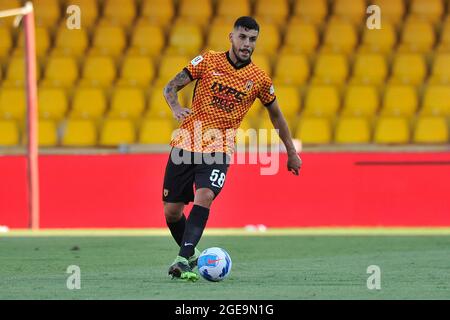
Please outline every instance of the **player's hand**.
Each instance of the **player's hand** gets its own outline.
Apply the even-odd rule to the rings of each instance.
[[[179,121],[185,120],[184,119],[191,114],[191,109],[187,108],[180,107],[178,108],[173,110],[173,117]]]
[[[301,168],[302,162],[301,158],[299,157],[297,153],[290,153],[288,156],[288,160],[287,165],[288,171],[290,171],[294,174],[298,176],[300,168]]]

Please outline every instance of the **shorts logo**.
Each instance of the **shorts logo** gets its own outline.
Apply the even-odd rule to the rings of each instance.
[[[191,63],[194,67],[196,66],[204,59],[203,56],[200,55],[196,57],[191,61]]]
[[[164,197],[167,197],[169,193],[169,190],[168,189],[164,189],[163,193]]]
[[[245,87],[245,91],[247,91],[247,92],[251,90],[253,86],[253,81],[249,80],[248,80]]]

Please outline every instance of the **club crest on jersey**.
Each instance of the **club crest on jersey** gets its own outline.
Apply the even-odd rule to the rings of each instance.
[[[254,83],[252,82],[254,81],[248,80],[245,86],[245,91],[247,91],[247,92],[251,90],[253,86]]]
[[[191,61],[191,63],[194,67],[196,66],[204,59],[203,56],[200,55],[196,57]]]

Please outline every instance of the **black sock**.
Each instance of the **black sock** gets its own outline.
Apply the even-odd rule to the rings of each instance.
[[[187,259],[194,254],[194,249],[200,240],[208,219],[210,209],[198,205],[194,205],[187,220],[186,226],[182,241],[182,244],[180,248],[179,256],[185,257]]]
[[[183,214],[179,220],[175,222],[169,222],[166,220],[167,225],[173,237],[179,246],[181,246],[183,235],[185,230],[186,222],[186,218],[184,214]]]

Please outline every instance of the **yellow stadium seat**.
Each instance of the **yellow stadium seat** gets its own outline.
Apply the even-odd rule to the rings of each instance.
[[[375,127],[374,136],[374,142],[378,144],[405,144],[410,142],[410,131],[408,122],[407,118],[401,117],[382,117],[377,120]]]
[[[270,60],[268,56],[264,54],[254,53],[251,58],[252,62],[264,71],[270,76],[272,75],[272,71]]]
[[[78,78],[79,74],[78,67],[76,62],[73,58],[69,57],[52,57],[48,62],[46,67],[45,74],[45,78],[42,84],[47,84],[60,87],[68,88],[74,85]],[[61,72],[62,69],[65,72]]]
[[[306,55],[282,55],[278,58],[276,68],[274,82],[279,83],[285,85],[301,85],[305,83],[309,76],[310,71],[309,68],[309,64]]]
[[[232,30],[232,26],[229,24],[216,23],[212,25],[209,34],[208,32],[207,48],[214,51],[225,51],[229,49],[231,45],[228,35]]]
[[[196,83],[194,80],[193,82],[191,82],[187,85],[180,91],[179,90],[180,103],[185,107],[189,107],[189,109],[192,105],[192,99]]]
[[[0,91],[0,118],[17,120],[21,121],[25,118],[26,106],[26,100],[25,91],[21,88],[22,89],[16,88],[2,88]]]
[[[136,134],[135,129],[131,120],[123,119],[105,119],[100,135],[100,146],[117,146],[123,144],[131,144],[135,142],[136,138]]]
[[[430,79],[429,78],[429,83],[434,84],[449,84],[450,80],[450,52],[446,53],[436,54],[432,69],[432,73]]]
[[[87,49],[89,40],[86,32],[83,28],[78,30],[76,29],[72,30],[67,28],[65,25],[61,25],[58,30],[56,37],[55,46],[56,52],[60,52],[63,54],[70,55],[75,57],[79,57],[83,55]]]
[[[421,54],[409,53],[400,53],[402,54],[397,54],[394,60],[392,70],[392,76],[391,81],[394,83],[399,83],[416,85],[421,84],[426,74],[426,66],[424,58]]]
[[[61,13],[60,5],[58,0],[40,0],[38,1],[34,1],[35,18],[37,26],[51,27],[57,24],[60,17],[60,11]]]
[[[179,16],[184,20],[201,26],[205,26],[209,20],[212,14],[212,5],[210,1],[198,0],[180,0],[179,7]]]
[[[172,120],[168,119],[148,119],[143,122],[139,135],[139,143],[144,144],[165,144],[165,145],[169,143],[171,139],[173,130],[173,124]]]
[[[336,87],[329,85],[313,85],[308,88],[306,93],[305,104],[305,108],[303,114],[305,116],[331,117],[336,115],[340,106],[340,100],[339,93]]]
[[[319,36],[314,24],[310,23],[300,22],[295,23],[290,23],[287,28],[283,50],[287,53],[302,53],[309,54],[313,53],[316,49],[319,42]]]
[[[424,95],[423,102],[422,114],[427,115],[439,115],[450,116],[450,86],[446,85],[430,85],[426,87]]]
[[[154,57],[160,54],[165,42],[163,32],[160,27],[151,25],[137,25],[134,30],[132,37],[131,44],[131,51],[133,51],[133,54],[137,53],[147,55]]]
[[[374,116],[379,106],[379,98],[378,93],[376,87],[367,85],[350,85],[347,90],[344,100],[344,102],[342,114],[346,116],[368,116],[366,117]]]
[[[75,90],[74,94],[72,107],[71,118],[80,119],[100,119],[104,115],[106,108],[106,99],[104,94],[102,90],[97,88],[79,88]]]
[[[160,86],[164,86],[180,72],[187,66],[190,60],[184,56],[174,55],[164,55],[161,60],[159,64],[159,75],[157,83]]]
[[[136,8],[135,4],[133,0],[105,0],[104,3],[103,12],[105,21],[107,21],[113,24],[126,27],[132,24],[136,15]]]
[[[442,0],[412,0],[410,6],[410,14],[419,18],[429,20],[427,21],[435,22],[440,19],[442,15],[444,10],[444,6]]]
[[[241,16],[249,16],[251,11],[250,4],[250,0],[219,0],[217,6],[217,12],[218,16],[223,17],[229,18],[235,20]]]
[[[107,87],[111,85],[114,80],[116,76],[116,71],[114,63],[111,57],[101,56],[92,56],[87,58],[83,67],[82,76],[82,85],[89,85],[94,86]]]
[[[168,54],[183,54],[191,56],[198,54],[203,43],[203,39],[202,32],[199,26],[193,25],[186,25],[179,23],[175,26],[174,26],[171,32],[169,42]]]
[[[148,57],[144,56],[127,56],[123,62],[121,69],[121,77],[117,85],[124,86],[135,86],[144,87],[148,86],[154,77],[155,71],[152,62]]]
[[[289,5],[287,0],[274,1],[272,0],[257,0],[255,4],[255,13],[257,21],[263,21],[267,23],[271,23],[280,24],[286,21],[289,11]]]
[[[398,49],[398,52],[411,52],[426,53],[430,51],[434,45],[435,41],[435,36],[432,24],[426,21],[418,21],[413,19],[409,19],[404,25],[402,33],[401,42]]]
[[[316,61],[314,71],[313,84],[342,84],[346,79],[348,75],[348,64],[346,56],[342,54],[323,53],[319,55]]]
[[[335,134],[335,143],[342,144],[369,143],[371,139],[371,130],[369,122],[366,118],[360,117],[340,117],[336,125]]]
[[[66,95],[64,91],[60,89],[54,88],[41,88],[38,92],[38,106],[39,116],[41,119],[60,120],[64,117],[68,109],[68,103]]]
[[[4,59],[7,55],[8,56],[13,44],[13,39],[11,34],[8,28],[4,27],[0,27],[0,61]]]
[[[383,22],[381,29],[372,29],[364,28],[364,31],[362,39],[362,43],[359,50],[361,52],[368,52],[381,53],[386,54],[391,52],[397,40],[396,32],[394,26],[387,22]]]
[[[287,119],[291,119],[298,115],[300,111],[301,105],[301,99],[300,94],[297,87],[291,86],[276,86],[275,89],[276,98],[281,109],[284,115]]]
[[[357,35],[354,27],[351,22],[344,20],[335,19],[328,23],[325,31],[324,40],[324,45],[321,49],[325,52],[340,52],[348,54],[352,52],[356,46],[357,40]]]
[[[1,0],[0,3],[0,10],[5,10],[14,9],[18,8],[23,6],[22,5],[21,0]],[[6,17],[0,19],[0,28],[3,27],[9,29],[13,28],[13,24],[15,17]],[[1,42],[1,38],[0,36],[0,40]]]
[[[35,32],[36,38],[36,55],[39,57],[45,56],[50,46],[50,37],[46,27],[36,27]],[[24,32],[20,32],[19,37],[17,43],[17,48],[21,50],[18,51],[22,51],[25,46],[25,41]]]
[[[113,93],[111,100],[111,109],[109,114],[109,118],[124,118],[135,119],[139,117],[142,113],[145,107],[145,101],[143,93],[141,89],[135,88],[116,88]]]
[[[163,92],[163,87],[155,87],[152,91],[148,104],[148,110],[145,115],[146,118],[172,118],[172,113],[164,97]],[[179,95],[180,97],[180,92]]]
[[[40,120],[38,125],[38,129],[39,133],[38,136],[39,142],[39,146],[48,147],[52,147],[57,145],[58,143],[57,127],[56,123],[52,120]]]
[[[142,10],[142,16],[149,22],[161,26],[167,26],[171,21],[174,15],[174,7],[172,3],[165,0],[143,0],[142,7],[141,12]]]
[[[418,99],[416,91],[413,86],[405,85],[388,85],[384,93],[383,104],[381,114],[388,116],[405,116],[409,117],[414,115],[417,109],[418,105]]]
[[[434,117],[424,116],[417,119],[413,136],[413,143],[449,143],[449,130],[447,120],[445,117]]]
[[[97,132],[96,127],[93,121],[87,120],[79,120],[69,119],[63,127],[62,140],[61,145],[68,147],[80,147],[95,146],[97,143]]]
[[[335,16],[339,18],[346,19],[354,23],[358,23],[362,22],[365,15],[367,6],[366,5],[365,0],[337,0],[332,2],[333,4],[333,12]]]
[[[278,51],[278,48],[281,42],[278,28],[272,24],[260,24],[260,34],[259,34],[255,51],[259,54],[267,54],[271,56],[275,55]]]
[[[19,130],[16,122],[14,121],[10,121],[0,120],[0,146],[14,146],[19,145]]]
[[[71,0],[66,2],[66,8],[70,5],[76,5],[80,8],[81,14],[81,30],[86,29],[90,30],[92,28],[96,21],[99,15],[99,12],[98,5],[97,1],[87,0]]]
[[[405,5],[403,0],[371,0],[370,4],[378,5],[381,9],[383,22],[387,21],[397,26],[401,21],[405,12]]]
[[[325,19],[328,13],[328,8],[326,0],[319,0],[315,1],[305,0],[295,0],[294,15],[300,18],[304,21],[318,25],[322,23]]]
[[[388,71],[387,64],[383,55],[374,53],[363,53],[357,55],[355,61],[353,69],[353,75],[351,81],[352,83],[363,84],[368,84],[381,85],[385,81]]]
[[[124,49],[126,45],[126,39],[124,31],[120,26],[99,26],[95,29],[95,33],[93,39],[93,48],[95,52],[104,55],[108,55],[116,58],[122,54]]]
[[[7,70],[5,80],[3,84],[4,87],[22,87],[25,83],[25,74],[26,66],[25,61],[23,57],[12,57],[7,66]],[[40,69],[38,63],[36,66],[36,74],[38,80],[40,77]]]
[[[332,130],[329,118],[311,117],[305,117],[300,120],[295,136],[297,139],[301,140],[302,144],[326,144],[331,143],[332,139]]]

